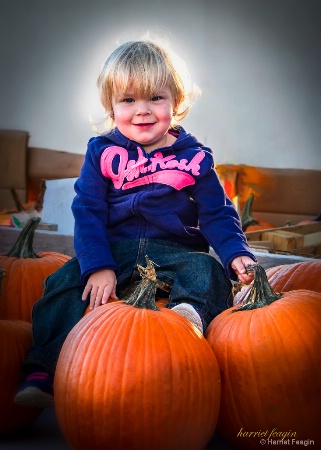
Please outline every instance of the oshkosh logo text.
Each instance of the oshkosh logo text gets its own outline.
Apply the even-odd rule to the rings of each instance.
[[[165,156],[160,152],[155,153],[155,155],[149,159],[144,156],[142,151],[138,146],[138,160],[128,160],[128,153],[125,148],[117,146],[113,146],[104,150],[101,157],[100,166],[103,175],[111,179],[115,188],[124,190],[134,187],[152,183],[160,183],[168,185],[178,190],[195,183],[193,176],[199,176],[200,162],[205,158],[205,154],[202,150],[194,156],[190,162],[185,159],[177,160],[174,155]],[[113,164],[115,156],[119,158],[118,170],[113,171]],[[155,172],[160,167],[161,171]]]

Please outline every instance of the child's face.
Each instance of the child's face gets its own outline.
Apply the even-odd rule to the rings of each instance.
[[[173,101],[170,89],[166,87],[155,93],[153,97],[149,98],[142,98],[136,95],[134,91],[130,90],[119,95],[113,96],[112,101],[113,110],[115,123],[120,132],[128,138],[142,145],[147,153],[157,148],[168,146],[170,137],[167,133],[171,123],[173,114]]]

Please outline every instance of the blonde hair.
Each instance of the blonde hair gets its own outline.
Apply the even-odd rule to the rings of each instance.
[[[97,81],[101,102],[105,111],[105,129],[112,128],[114,124],[112,116],[112,97],[132,89],[136,95],[151,97],[161,90],[166,86],[170,88],[173,99],[173,106],[174,114],[171,126],[175,126],[177,122],[183,119],[189,112],[193,101],[200,92],[199,88],[191,82],[189,74],[184,62],[167,45],[148,39],[143,40],[129,41],[116,48],[106,60],[102,68]]]

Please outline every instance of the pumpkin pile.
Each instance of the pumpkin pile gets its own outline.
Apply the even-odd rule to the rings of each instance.
[[[265,270],[259,265],[248,266],[248,271],[254,271],[255,277],[253,285],[249,294],[240,306],[235,306],[223,312],[213,320],[207,329],[205,335],[217,358],[221,372],[222,386],[221,403],[218,422],[218,430],[225,439],[237,448],[249,450],[261,448],[260,439],[264,438],[269,448],[280,448],[280,444],[273,445],[273,441],[282,440],[282,433],[288,432],[287,437],[293,438],[299,441],[313,440],[316,447],[321,445],[320,415],[321,411],[321,294],[310,290],[300,289],[277,294],[268,283]]]
[[[21,320],[31,322],[32,319],[31,314],[33,304],[40,298],[43,292],[43,283],[46,278],[60,267],[71,258],[64,254],[53,252],[45,252],[36,254],[33,249],[33,240],[35,231],[40,221],[39,217],[30,219],[22,230],[16,242],[7,255],[0,255],[0,267],[6,271],[6,275],[3,280],[0,296],[0,319],[4,319]]]
[[[74,450],[179,450],[203,450],[213,434],[216,426],[220,399],[220,377],[217,361],[206,339],[188,320],[169,309],[155,306],[155,296],[157,285],[156,275],[151,261],[147,260],[147,268],[138,267],[143,279],[132,295],[127,300],[105,304],[85,315],[69,334],[60,353],[54,381],[56,413],[63,434]]]

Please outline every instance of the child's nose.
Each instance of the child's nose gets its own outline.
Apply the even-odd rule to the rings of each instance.
[[[137,102],[136,105],[137,106],[136,113],[138,115],[144,115],[149,114],[151,113],[148,102],[144,101],[140,101],[142,102]]]

